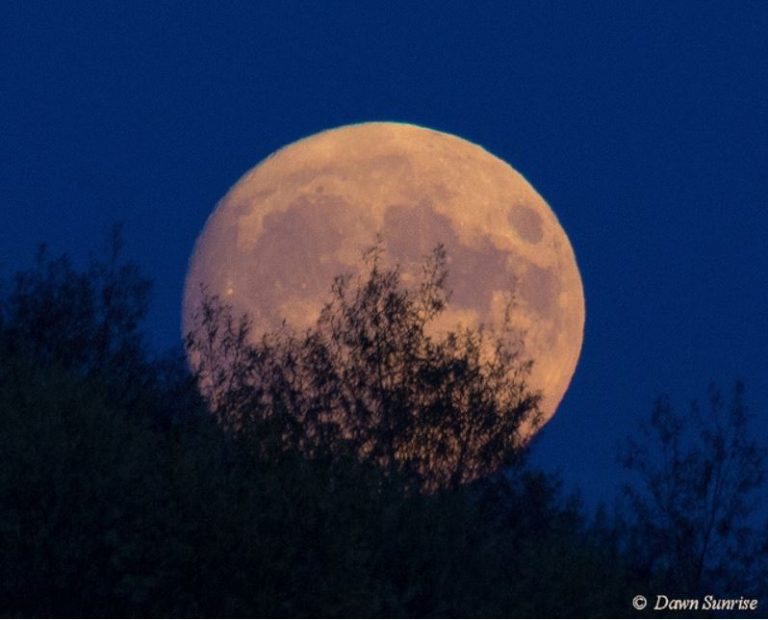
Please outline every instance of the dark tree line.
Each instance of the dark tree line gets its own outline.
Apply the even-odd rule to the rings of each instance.
[[[634,594],[714,587],[759,597],[764,571],[749,545],[765,544],[748,514],[762,480],[761,450],[750,435],[741,391],[728,403],[713,394],[712,406],[682,419],[662,400],[649,423],[649,436],[628,446],[627,462],[635,473],[629,502],[616,517],[588,519],[576,498],[565,496],[553,478],[527,467],[518,431],[522,422],[536,417],[538,396],[526,387],[527,361],[489,332],[463,332],[441,339],[429,336],[428,323],[446,304],[443,255],[438,251],[427,264],[421,289],[403,288],[396,269],[384,269],[376,254],[370,255],[368,275],[358,281],[338,279],[317,328],[303,334],[279,333],[249,345],[249,324],[212,297],[200,310],[201,330],[189,337],[198,376],[188,372],[182,352],[154,357],[143,340],[142,323],[148,306],[149,282],[121,254],[118,234],[109,254],[81,268],[41,250],[33,267],[4,283],[0,304],[0,611],[10,616],[418,616],[563,617],[628,616]]]
[[[402,285],[398,267],[384,268],[380,244],[364,255],[367,272],[353,283],[348,276],[338,276],[315,327],[297,335],[286,327],[252,344],[248,317],[235,318],[218,297],[205,295],[186,343],[203,394],[223,427],[235,431],[271,425],[270,432],[255,432],[265,437],[280,435],[283,444],[311,457],[319,453],[346,454],[375,464],[385,471],[412,476],[422,489],[454,488],[489,475],[518,459],[524,444],[520,426],[536,427],[540,397],[525,384],[532,362],[521,359],[510,327],[498,335],[486,328],[458,330],[435,338],[428,329],[447,306],[445,252],[441,246],[425,261],[423,279],[414,290]]]

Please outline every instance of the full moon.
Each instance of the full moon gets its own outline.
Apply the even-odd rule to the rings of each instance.
[[[425,257],[441,242],[447,251],[450,304],[440,319],[442,328],[499,325],[512,296],[511,324],[522,336],[523,356],[534,361],[528,385],[542,392],[542,424],[553,416],[571,381],[582,346],[585,312],[583,288],[571,243],[552,210],[527,181],[509,165],[477,145],[449,134],[409,124],[377,122],[346,126],[316,134],[282,148],[244,175],[217,204],[197,242],[190,262],[183,299],[182,326],[185,334],[193,327],[193,315],[201,300],[201,283],[240,314],[247,313],[253,322],[253,337],[286,323],[299,330],[315,324],[336,275],[361,273],[363,251],[371,247],[380,234],[389,257],[401,266],[405,285],[416,280]]]

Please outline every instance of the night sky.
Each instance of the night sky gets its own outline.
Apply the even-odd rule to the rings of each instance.
[[[616,442],[633,431],[659,394],[666,391],[681,408],[693,397],[703,397],[711,379],[727,388],[736,377],[746,381],[748,403],[767,432],[768,275],[768,2],[461,3],[271,2],[70,2],[30,1],[2,3],[0,24],[0,263],[4,275],[30,265],[38,241],[81,259],[105,246],[111,224],[125,222],[128,253],[156,283],[147,335],[157,351],[178,344],[182,285],[192,247],[215,203],[243,173],[279,147],[322,130],[354,122],[380,120],[409,122],[452,133],[481,145],[519,170],[555,210],[573,245],[586,289],[587,321],[581,360],[561,408],[536,441],[533,461],[549,470],[561,472],[569,488],[580,488],[590,502],[613,499],[617,487]]]

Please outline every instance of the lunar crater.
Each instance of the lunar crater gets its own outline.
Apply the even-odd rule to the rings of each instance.
[[[524,206],[516,206],[511,209],[508,214],[509,221],[522,239],[530,243],[535,244],[539,243],[543,237],[543,229],[541,217],[536,212],[529,208]]]

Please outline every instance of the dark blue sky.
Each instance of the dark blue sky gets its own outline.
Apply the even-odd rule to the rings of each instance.
[[[0,9],[0,263],[5,274],[30,263],[37,241],[82,257],[104,245],[111,223],[126,222],[129,253],[156,282],[149,335],[157,348],[177,343],[182,282],[195,238],[218,199],[248,169],[277,148],[314,132],[356,121],[393,120],[426,125],[477,142],[518,169],[553,207],[573,243],[586,290],[587,324],[581,363],[560,411],[538,439],[534,457],[584,490],[590,500],[612,498],[616,487],[615,442],[634,429],[657,395],[666,391],[682,406],[714,380],[726,385],[739,376],[746,381],[748,401],[767,431],[768,378],[768,2],[541,2],[449,3],[285,2],[59,2],[5,2]]]

